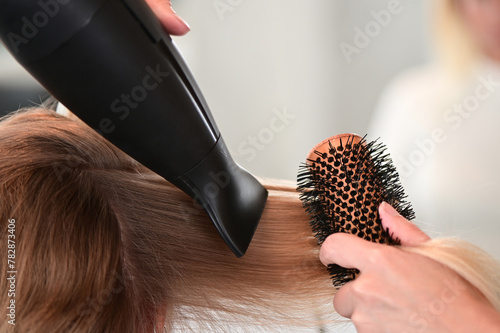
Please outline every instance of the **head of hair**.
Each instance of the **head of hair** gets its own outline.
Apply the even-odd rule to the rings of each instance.
[[[0,291],[9,297],[0,298],[0,306],[6,309],[15,301],[15,326],[3,319],[0,323],[0,332],[149,332],[175,329],[179,331],[234,331],[234,326],[301,326],[314,327],[332,319],[331,297],[335,294],[327,272],[318,259],[318,247],[294,186],[270,180],[264,182],[270,193],[265,211],[249,249],[243,258],[236,258],[223,241],[205,213],[193,200],[175,187],[126,155],[77,119],[66,118],[47,109],[20,110],[0,121],[0,218],[1,238],[0,256],[13,261],[0,260],[1,272],[15,271],[13,279],[0,278]],[[465,242],[447,239],[427,242],[420,246],[403,248],[429,257],[450,267],[484,294],[496,308],[500,310],[500,278],[498,264],[484,253]]]
[[[7,243],[7,229],[15,236],[15,314],[16,330],[24,332],[152,332],[153,328],[174,327],[188,329],[191,323],[220,326],[249,318],[249,323],[284,323],[294,318],[298,324],[315,322],[324,304],[331,313],[330,303],[333,291],[326,271],[317,258],[317,245],[294,187],[267,182],[270,195],[266,208],[251,245],[243,258],[236,258],[223,241],[205,213],[191,198],[116,148],[79,120],[66,118],[51,111],[39,108],[13,113],[0,122],[0,222],[2,243]],[[10,332],[15,328],[4,320],[0,323],[0,332]],[[8,291],[11,282],[4,278],[0,282],[0,290]],[[9,305],[9,298],[2,297],[0,304],[4,309]],[[0,246],[0,256],[7,258],[7,246]],[[5,260],[0,260],[2,272],[10,271]]]

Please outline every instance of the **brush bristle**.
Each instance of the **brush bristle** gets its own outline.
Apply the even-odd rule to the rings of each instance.
[[[310,217],[310,224],[320,246],[329,235],[339,232],[349,233],[373,242],[392,245],[399,245],[399,240],[392,238],[388,231],[383,228],[378,212],[379,205],[384,201],[388,202],[404,217],[409,220],[414,218],[413,210],[407,201],[396,170],[388,154],[384,145],[376,140],[368,143],[362,138],[356,135],[346,134],[330,138],[322,142],[312,149],[305,164],[300,167],[298,178],[298,188],[303,205]],[[330,265],[328,269],[332,277],[334,286],[338,287],[355,278],[359,272],[354,269],[345,269],[337,265]]]

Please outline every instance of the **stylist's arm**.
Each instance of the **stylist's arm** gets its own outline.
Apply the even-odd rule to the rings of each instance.
[[[348,268],[358,268],[361,273],[356,279],[341,287],[334,298],[334,307],[339,314],[352,320],[358,332],[410,333],[417,332],[500,332],[500,316],[486,299],[472,286],[453,271],[429,258],[394,247],[372,243],[352,235],[338,233],[326,238],[320,252],[320,259],[324,265],[335,264]],[[383,225],[390,230],[391,234],[401,240],[402,245],[413,246],[429,240],[428,236],[397,213],[390,205],[383,203],[379,209]]]

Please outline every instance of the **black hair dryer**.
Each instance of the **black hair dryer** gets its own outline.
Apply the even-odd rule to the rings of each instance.
[[[15,58],[57,99],[81,119],[126,153],[181,189],[201,204],[232,251],[241,257],[247,249],[263,212],[268,192],[254,177],[235,163],[231,158],[205,100],[181,56],[144,0],[0,0],[0,38]]]

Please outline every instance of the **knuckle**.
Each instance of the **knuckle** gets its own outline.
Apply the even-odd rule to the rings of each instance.
[[[391,252],[389,246],[379,246],[381,247],[374,248],[369,254],[370,263],[373,265],[377,265],[378,266],[387,264],[389,262],[389,258],[390,256],[389,252]]]
[[[364,279],[360,276],[359,278],[355,280],[352,286],[352,292],[357,298],[361,298],[364,299],[369,298],[374,289],[372,284],[369,279]]]

